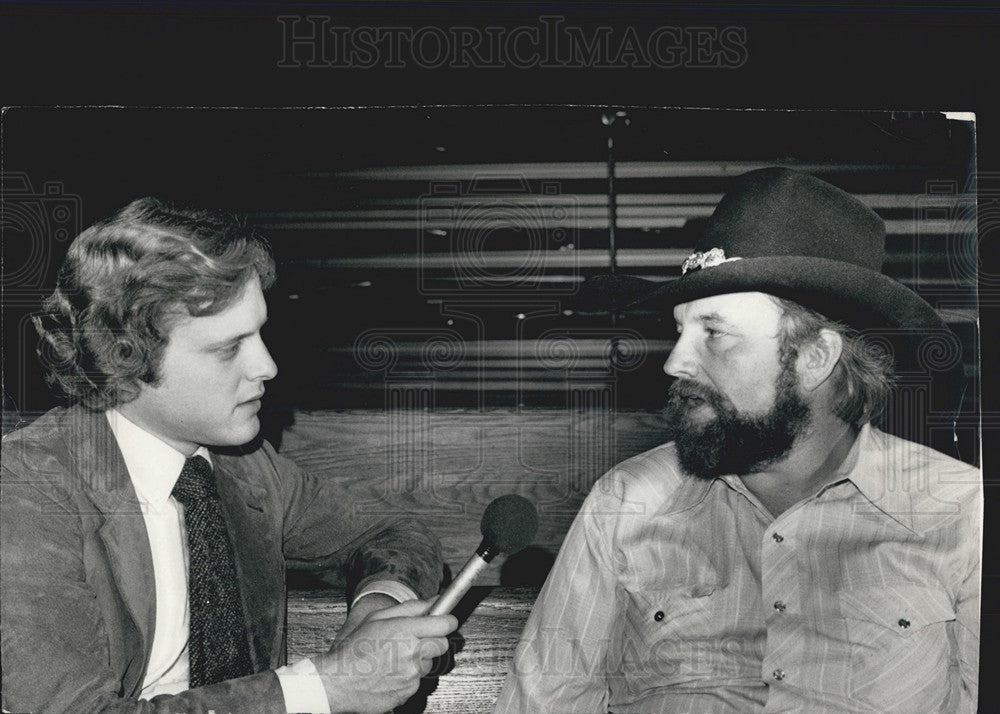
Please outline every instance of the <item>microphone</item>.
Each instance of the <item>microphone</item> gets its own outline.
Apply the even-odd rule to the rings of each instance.
[[[440,615],[449,613],[470,588],[477,576],[499,552],[515,553],[529,544],[534,537],[538,526],[538,520],[535,507],[528,499],[516,494],[509,494],[497,498],[488,505],[481,521],[482,540],[476,551],[452,582],[429,609],[427,615]]]

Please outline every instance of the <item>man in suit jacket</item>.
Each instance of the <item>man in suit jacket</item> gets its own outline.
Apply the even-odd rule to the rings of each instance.
[[[231,218],[142,198],[81,234],[71,247],[55,291],[36,320],[50,381],[69,395],[72,406],[53,410],[4,440],[0,526],[3,704],[6,711],[122,711],[175,712],[385,711],[408,699],[435,658],[447,649],[446,635],[458,624],[453,616],[425,617],[426,600],[436,592],[442,571],[439,543],[423,526],[409,519],[380,521],[355,515],[338,483],[310,478],[258,437],[260,397],[277,370],[259,335],[267,314],[263,292],[274,280],[274,265],[266,241]],[[284,667],[285,566],[345,572],[354,604],[329,653]],[[227,602],[202,605],[189,599],[201,550],[173,487],[192,462],[207,465],[227,567],[237,582]],[[228,676],[202,675],[204,653],[241,652]],[[236,618],[226,642],[203,642],[202,625],[194,626],[196,609],[214,633],[221,619]]]

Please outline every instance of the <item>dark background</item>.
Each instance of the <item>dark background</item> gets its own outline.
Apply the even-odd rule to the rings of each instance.
[[[514,8],[468,4],[398,5],[390,10],[366,4],[339,5],[113,4],[5,3],[0,9],[3,104],[10,106],[96,105],[163,106],[353,106],[485,104],[670,106],[773,109],[858,109],[913,113],[940,110],[969,111],[977,113],[978,170],[985,179],[999,171],[994,73],[998,16],[984,6],[964,4],[943,12],[913,4],[880,7],[815,5],[808,9],[704,6],[694,10],[633,3],[611,9],[580,4],[564,7],[536,4]],[[748,61],[737,69],[369,69],[277,68],[282,50],[278,14],[324,14],[343,26],[387,24],[410,27],[536,23],[541,14],[559,14],[578,26],[742,26],[748,30]],[[18,171],[15,128],[51,140],[22,146],[31,167],[63,166],[66,153],[77,155],[79,173],[58,180],[88,184],[89,166],[102,185],[82,204],[85,222],[118,206],[131,181],[157,192],[157,166],[168,168],[159,179],[179,197],[219,206],[223,195],[233,208],[246,208],[222,179],[239,173],[248,182],[255,166],[275,167],[287,158],[291,169],[322,158],[329,148],[312,142],[309,133],[291,133],[286,144],[256,147],[256,126],[243,126],[231,150],[211,138],[232,131],[230,117],[214,128],[181,119],[157,125],[154,136],[139,137],[129,162],[147,167],[138,180],[120,164],[136,137],[120,124],[112,135],[104,122],[85,131],[86,121],[46,126],[42,114],[7,112],[3,118],[3,170]],[[1000,572],[994,564],[998,504],[994,489],[998,421],[995,399],[997,288],[995,214],[983,210],[980,218],[980,299],[984,461],[986,465],[986,540],[984,570],[982,700],[987,711],[1000,689],[990,670],[1000,622]],[[749,140],[704,128],[702,146],[752,151]],[[400,143],[386,130],[386,143],[337,142],[338,150],[364,157]],[[558,161],[562,135],[537,142]],[[506,157],[511,146],[489,142],[473,149]],[[524,136],[544,137],[544,122],[524,128]],[[197,147],[198,156],[185,176],[182,157]],[[378,138],[378,128],[368,126],[359,135]],[[99,148],[108,141],[118,145],[110,156]],[[205,168],[213,159],[227,165],[219,171]],[[603,148],[586,142],[598,161]],[[37,180],[54,180],[41,171]]]
[[[24,419],[54,405],[33,352],[38,344],[28,318],[55,282],[55,273],[78,226],[87,226],[140,196],[153,195],[187,205],[217,207],[247,216],[273,243],[279,279],[270,295],[271,320],[266,335],[281,371],[269,388],[270,409],[382,408],[387,378],[429,373],[435,383],[433,407],[563,406],[568,379],[603,373],[615,381],[618,407],[660,409],[668,381],[661,368],[675,338],[672,320],[651,312],[611,318],[574,310],[581,280],[610,270],[608,140],[614,138],[616,221],[614,241],[618,271],[659,279],[675,279],[706,217],[734,177],[754,167],[781,163],[811,171],[871,203],[888,224],[886,271],[939,307],[962,342],[971,391],[964,407],[967,416],[977,413],[974,199],[970,191],[975,169],[973,124],[935,112],[743,111],[627,108],[609,127],[606,107],[508,107],[397,109],[262,109],[10,108],[5,117],[5,329],[6,393]],[[614,375],[608,368],[601,337],[636,334],[644,343]],[[358,355],[367,338],[393,343],[395,364],[379,370]],[[548,352],[560,349],[553,336],[573,341],[575,366],[561,370]],[[455,352],[436,370],[425,353],[436,336],[440,350]],[[960,455],[974,463],[979,449],[973,438]]]

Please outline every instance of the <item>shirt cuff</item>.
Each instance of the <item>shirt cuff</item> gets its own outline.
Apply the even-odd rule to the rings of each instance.
[[[367,595],[377,593],[384,594],[396,600],[401,603],[411,600],[418,599],[417,594],[410,588],[401,582],[390,580],[375,580],[365,585],[363,589],[354,598],[351,604],[352,608],[361,598]]]
[[[329,702],[322,681],[316,668],[311,659],[305,658],[292,665],[284,666],[275,670],[277,676],[282,689],[286,711],[290,714],[330,714]]]

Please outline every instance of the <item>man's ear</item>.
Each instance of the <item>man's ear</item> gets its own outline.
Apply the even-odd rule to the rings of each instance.
[[[843,348],[843,338],[838,332],[828,329],[822,329],[816,338],[800,348],[797,362],[800,384],[805,391],[813,391],[826,382],[830,377],[840,358]]]

